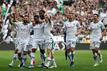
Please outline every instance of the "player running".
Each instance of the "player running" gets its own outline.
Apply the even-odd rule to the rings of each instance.
[[[73,67],[74,65],[74,60],[75,48],[77,40],[77,36],[80,32],[80,26],[81,28],[79,21],[78,21],[74,18],[77,18],[73,15],[75,14],[69,14],[68,16],[67,14],[67,19],[68,19],[64,24],[64,29],[66,32],[66,44],[67,54],[70,61],[70,67]]]
[[[105,28],[103,23],[100,21],[99,20],[99,15],[98,14],[94,14],[93,16],[93,20],[90,24],[89,28],[90,32],[90,41],[91,39],[90,49],[92,50],[94,61],[95,59],[95,63],[94,66],[98,66],[101,62],[102,64],[103,59],[102,58],[102,53],[101,55],[99,48],[101,43],[102,35],[103,37],[102,30],[103,32]]]

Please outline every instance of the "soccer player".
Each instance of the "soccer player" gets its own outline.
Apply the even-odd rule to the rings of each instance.
[[[40,16],[36,15],[34,17],[33,29],[34,33],[32,47],[33,45],[31,52],[30,57],[31,55],[31,61],[29,67],[30,68],[34,68],[35,60],[35,53],[37,49],[38,48],[42,46],[43,42],[43,23],[40,22],[39,17]]]
[[[46,58],[45,49],[44,48],[45,40],[42,41],[44,41],[42,45],[42,46],[39,47],[41,60],[42,62],[38,67],[44,68],[42,67],[44,67],[44,63]],[[43,24],[45,20],[45,11],[44,10],[40,10],[39,12],[40,20]]]
[[[99,48],[101,43],[102,35],[102,30],[103,32],[105,28],[103,23],[100,21],[99,20],[99,15],[98,14],[94,14],[93,16],[93,20],[90,24],[89,28],[90,32],[90,41],[91,39],[90,49],[92,50],[94,61],[95,59],[95,63],[94,66],[98,66],[100,62],[101,64],[103,60],[102,58],[102,54],[100,52]]]
[[[49,68],[56,68],[57,67],[53,54],[52,49],[54,48],[53,45],[53,37],[52,39],[53,36],[51,32],[51,31],[53,27],[53,22],[51,21],[51,17],[50,19],[46,14],[45,18],[44,31],[44,35],[45,45],[45,49],[47,49],[47,55],[48,55],[46,60],[45,61],[45,66]]]
[[[66,46],[67,50],[68,54],[67,52],[68,56],[68,57],[70,61],[70,67],[73,67],[74,65],[74,59],[75,49],[77,38],[77,36],[80,32],[80,25],[79,21],[76,20],[75,18],[76,18],[74,14],[72,13],[68,15],[67,14],[67,19],[69,19],[65,22],[64,27],[65,32],[66,30]]]
[[[16,22],[12,25],[15,25],[17,31],[15,32],[17,32],[16,37],[16,41],[15,45],[16,43],[15,53],[13,57],[12,61],[9,65],[9,66],[13,66],[17,58],[18,57],[21,62],[20,66],[18,67],[23,68],[26,60],[26,55],[28,50],[27,47],[30,37],[30,30],[32,27],[32,23],[29,22],[29,18],[28,15],[23,16],[23,19],[22,20],[24,21],[20,22]]]

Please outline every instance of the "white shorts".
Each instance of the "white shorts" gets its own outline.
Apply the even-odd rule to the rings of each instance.
[[[18,50],[18,52],[19,52],[31,50],[30,49],[28,46],[29,38],[24,39],[16,38],[15,44],[16,48],[14,48]]]
[[[30,38],[27,46],[27,50],[30,51],[31,51],[33,47],[32,42],[33,44],[33,36],[30,36]]]
[[[32,46],[33,40],[34,39],[33,36],[30,36],[29,43],[28,44]]]
[[[76,40],[66,40],[67,49],[68,48],[75,48],[76,44]]]
[[[43,38],[42,40],[40,39],[33,39],[32,45],[32,49],[36,49],[43,46],[44,40],[43,42]]]
[[[96,41],[92,41],[90,44],[90,49],[92,49],[99,48],[101,43],[102,42]]]
[[[45,39],[44,48],[45,49],[53,49],[54,47],[54,42],[52,38],[48,39]]]

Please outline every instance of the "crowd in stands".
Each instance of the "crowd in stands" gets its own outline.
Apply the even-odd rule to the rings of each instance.
[[[14,3],[14,5],[12,9],[12,14],[16,14],[18,20],[22,20],[20,18],[21,15],[25,14],[25,13],[29,15],[29,19],[32,20],[34,14],[39,14],[37,13],[41,10],[43,10],[49,14],[53,17],[53,20],[55,24],[54,23],[54,27],[52,31],[52,32],[55,36],[59,35],[63,35],[63,27],[64,21],[66,21],[65,15],[66,17],[66,15],[71,13],[75,14],[76,18],[80,23],[83,28],[83,30],[86,30],[88,26],[92,20],[92,15],[95,14],[99,14],[101,22],[102,21],[103,21],[105,17],[106,19],[107,15],[107,0],[74,0],[74,2],[69,5],[64,5],[64,4],[63,0],[16,0]],[[1,0],[0,11],[0,29],[2,26],[3,16],[6,14],[2,12],[5,12],[4,8],[3,10],[4,6],[7,7],[8,7],[8,3],[11,0],[6,0],[8,2],[4,2],[6,1],[4,0]],[[81,33],[83,34],[79,36],[81,37],[82,36],[85,37],[82,35],[87,35],[87,30],[85,33]],[[105,24],[107,24],[107,20],[105,20],[104,23]]]

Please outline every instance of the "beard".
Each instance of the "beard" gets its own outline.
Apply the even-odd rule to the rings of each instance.
[[[27,20],[23,20],[23,23],[26,24],[29,22]]]

